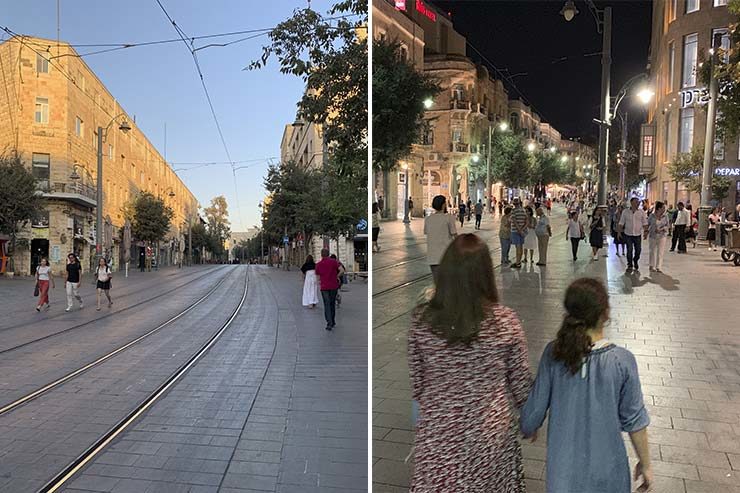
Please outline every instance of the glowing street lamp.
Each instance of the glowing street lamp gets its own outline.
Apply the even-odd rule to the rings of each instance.
[[[423,102],[423,104],[426,109],[430,109],[433,105],[434,103],[432,98],[426,98]]]
[[[531,142],[527,144],[527,149],[529,152],[533,152],[534,151],[536,147],[534,143],[532,142]]]
[[[555,146],[551,146],[549,149],[549,151],[553,153],[556,152],[556,148]]]
[[[565,163],[566,162],[568,161],[568,157],[567,155],[563,155],[561,158],[561,162]]]
[[[499,129],[503,132],[507,131],[509,126],[508,127],[508,123],[505,121],[501,121],[503,122],[499,123]]]
[[[655,93],[648,87],[643,87],[637,94],[638,97],[643,104],[647,105],[651,100]]]
[[[479,162],[480,158],[480,156],[476,154],[474,154],[471,159],[472,159],[473,162]]]

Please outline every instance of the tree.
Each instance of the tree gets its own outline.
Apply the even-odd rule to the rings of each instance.
[[[211,206],[204,209],[203,211],[206,217],[208,236],[208,246],[210,251],[216,256],[221,257],[225,253],[224,243],[230,234],[230,223],[228,219],[228,206],[224,196],[217,196],[211,200]]]
[[[129,215],[127,218],[131,220],[132,229],[132,233],[135,238],[150,244],[155,243],[163,239],[169,230],[171,220],[174,214],[173,210],[165,204],[163,200],[148,192],[140,192],[134,199],[133,203],[125,209]]]
[[[14,271],[14,256],[18,240],[17,235],[27,224],[45,213],[43,197],[37,192],[36,179],[31,172],[24,165],[20,156],[16,153],[0,155],[0,232],[10,236],[10,246],[9,250],[10,262],[10,271]]]
[[[515,134],[505,134],[499,136],[494,140],[491,151],[491,172],[494,180],[504,182],[508,187],[517,188],[525,187],[532,184],[531,173],[531,164],[530,159],[524,147],[524,142],[522,136]]]
[[[718,137],[722,138],[733,139],[740,135],[740,0],[730,0],[728,4],[728,10],[736,16],[735,22],[729,28],[730,45],[729,51],[719,50],[718,57],[718,62],[715,66],[715,74],[718,84],[719,96],[717,100],[717,121],[716,128]],[[710,63],[702,63],[700,71],[700,77],[703,83],[708,87],[710,79]]]
[[[555,183],[563,183],[568,174],[568,170],[557,154],[540,150],[530,155],[530,179],[532,184],[539,184],[544,186]]]
[[[412,62],[405,59],[402,55],[399,42],[380,40],[373,43],[373,123],[373,169],[383,172],[383,185],[386,195],[390,188],[390,174],[397,166],[399,160],[409,155],[413,144],[418,142],[423,126],[424,105],[423,101],[428,98],[432,98],[441,90],[436,82],[427,75],[415,68]],[[390,205],[390,200],[385,200],[386,210]]]
[[[209,243],[209,239],[207,229],[206,231],[205,225],[199,221],[191,227],[192,239],[193,251],[198,253],[199,264],[203,262],[205,250]]]
[[[703,157],[704,151],[703,147],[696,146],[688,153],[679,153],[669,165],[669,172],[674,181],[683,183],[689,191],[701,194],[702,190],[702,183]],[[713,173],[711,185],[712,195],[712,199],[720,201],[727,197],[729,192],[730,182],[727,178]],[[718,162],[713,161],[712,165],[713,171]]]

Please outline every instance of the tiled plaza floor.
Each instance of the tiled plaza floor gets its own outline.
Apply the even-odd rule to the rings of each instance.
[[[533,375],[544,345],[555,336],[562,313],[562,297],[567,284],[577,277],[592,276],[604,279],[609,287],[612,310],[606,338],[631,350],[637,357],[645,400],[652,421],[649,431],[651,454],[653,458],[657,493],[740,493],[740,311],[737,303],[740,269],[720,261],[719,252],[708,252],[706,247],[689,248],[689,255],[666,254],[664,274],[649,274],[646,248],[640,264],[642,271],[638,276],[625,276],[626,259],[616,256],[613,247],[596,262],[590,262],[583,243],[578,263],[570,261],[570,245],[565,239],[565,214],[560,207],[553,211],[553,230],[548,265],[543,268],[527,265],[519,271],[497,267],[496,276],[503,302],[518,311],[526,331]],[[414,436],[410,421],[410,397],[406,352],[406,335],[411,307],[432,280],[428,279],[422,221],[416,218],[408,228],[399,222],[382,224],[381,245],[387,247],[374,257],[373,346],[373,492],[407,492],[413,459],[406,462]],[[529,492],[544,492],[545,444],[542,432],[537,444],[523,443],[524,464]],[[485,217],[480,235],[488,241],[498,264],[497,218]],[[464,232],[474,232],[471,224],[466,223]],[[398,288],[394,287],[416,279],[422,280]]]

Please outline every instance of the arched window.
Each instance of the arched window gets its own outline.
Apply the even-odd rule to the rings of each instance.
[[[513,131],[517,131],[519,128],[519,117],[518,113],[514,112],[513,111],[510,115],[510,124],[512,128]]]

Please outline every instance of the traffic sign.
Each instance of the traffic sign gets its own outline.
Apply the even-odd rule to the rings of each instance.
[[[289,242],[289,238],[288,236],[284,236],[283,239],[283,243],[287,245]]]
[[[367,229],[368,225],[368,224],[367,220],[363,219],[362,219],[358,222],[357,227],[358,230],[363,230]]]

